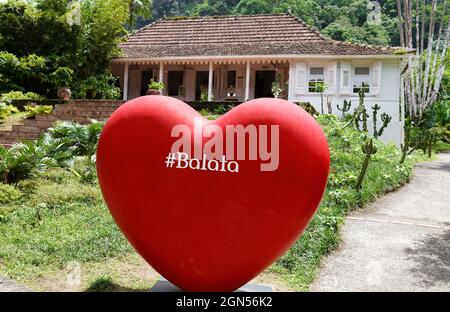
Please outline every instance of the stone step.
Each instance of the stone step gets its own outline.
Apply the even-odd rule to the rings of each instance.
[[[65,105],[59,105],[54,108],[54,111],[61,111],[80,110],[88,110],[107,111],[113,111],[120,107],[119,105],[112,106],[108,106],[88,105],[77,105],[67,104]]]
[[[15,139],[7,138],[0,138],[0,144],[6,146],[8,146],[14,143],[19,142]]]
[[[51,114],[49,115],[37,115],[35,118],[35,120],[40,121],[56,121],[57,119],[55,115]]]
[[[97,117],[97,116],[104,117],[108,117],[112,114],[106,112],[86,111],[68,111],[66,112],[55,112],[54,116],[62,117],[69,116],[80,116]]]
[[[33,139],[37,138],[40,134],[40,132],[24,132],[12,131],[8,131],[4,136],[3,138],[14,138]]]
[[[44,129],[51,126],[54,122],[54,121],[30,120],[26,120],[23,125],[30,126],[34,126],[38,127],[42,129]]]
[[[108,114],[112,114],[117,109],[105,108],[101,109],[91,108],[77,109],[79,108],[75,108],[71,109],[62,109],[54,110],[54,113],[57,114],[68,114],[76,112],[87,112],[96,114],[101,113]]]
[[[42,130],[42,128],[30,125],[13,125],[12,127],[12,131],[19,132],[33,132],[40,133]]]
[[[26,139],[36,139],[38,136],[49,128],[53,126],[56,121],[71,121],[82,124],[89,124],[91,119],[102,121],[107,120],[115,110],[121,106],[124,102],[120,101],[89,100],[89,102],[75,100],[64,104],[60,104],[55,106],[52,113],[47,115],[38,115],[33,119],[25,119],[21,125],[15,125],[12,127],[12,131],[0,131],[0,145],[9,144]]]

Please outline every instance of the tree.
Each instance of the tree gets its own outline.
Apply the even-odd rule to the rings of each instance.
[[[152,14],[152,0],[128,0],[128,24],[130,28],[132,28],[136,25],[137,18],[141,17],[142,18],[147,19],[151,18]]]
[[[446,66],[445,58],[449,42],[450,24],[450,18],[446,21],[442,17],[438,27],[436,24],[437,0],[432,0],[429,20],[429,24],[427,25],[425,1],[415,0],[415,2],[408,0],[404,0],[402,5],[401,0],[397,0],[398,9],[400,10],[398,16],[398,21],[401,45],[410,50],[415,48],[415,58],[409,57],[408,62],[409,69],[404,81],[405,96],[406,104],[410,118],[420,119],[423,113],[430,105],[436,101]],[[427,40],[425,42],[425,30],[428,26]],[[443,14],[445,17],[445,9],[446,1],[444,0],[444,5]],[[435,37],[436,28],[438,28],[436,40]]]
[[[239,1],[233,0],[223,1],[225,0],[203,0],[203,2],[196,5],[191,12],[191,16],[204,16],[225,15],[230,14],[233,8]]]
[[[449,43],[450,23],[450,17],[445,21],[446,0],[444,0],[441,21],[436,23],[438,0],[432,0],[429,20],[427,16],[427,8],[424,0],[406,0],[402,3],[397,0],[398,12],[398,22],[401,45],[408,50],[415,49],[415,57],[408,56],[408,70],[405,75],[403,81],[407,117],[405,123],[405,141],[402,147],[402,157],[400,162],[404,162],[406,155],[418,148],[428,149],[430,156],[431,146],[436,140],[438,132],[429,119],[434,104],[438,97],[442,80],[444,76],[446,64],[445,59]],[[428,33],[425,32],[428,27]]]
[[[274,6],[273,1],[267,0],[241,0],[235,9],[235,13],[244,15],[259,14],[265,14],[272,13],[272,10]]]
[[[74,72],[73,83],[70,87],[74,88],[75,94],[91,94],[89,88],[97,88],[95,96],[100,97],[109,96],[116,93],[114,87],[114,80],[109,72],[109,62],[111,58],[119,54],[118,44],[127,33],[124,26],[128,20],[128,4],[120,0],[82,0],[81,5],[81,19],[79,25],[68,22],[67,18],[70,13],[67,0],[36,0],[36,6],[24,1],[14,1],[10,0],[5,3],[0,3],[0,51],[5,51],[0,54],[0,91],[32,91],[50,97],[55,97],[57,86],[54,81],[48,77],[59,69],[64,68]]]

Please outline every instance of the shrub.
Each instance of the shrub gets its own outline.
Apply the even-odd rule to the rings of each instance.
[[[44,145],[39,141],[25,141],[22,143],[15,143],[8,149],[0,145],[0,176],[5,183],[14,183],[21,180],[36,176],[37,174],[42,172],[49,167],[56,166],[56,161],[48,156]]]
[[[27,113],[27,118],[33,118],[38,115],[43,114],[51,114],[53,110],[53,107],[50,105],[26,105],[24,108]]]
[[[164,84],[161,82],[157,82],[152,79],[151,79],[149,84],[148,85],[148,89],[152,89],[159,90],[164,89]]]
[[[109,73],[105,73],[97,76],[92,76],[87,79],[80,82],[74,86],[74,97],[78,98],[103,99],[120,99],[120,88],[115,86],[116,79],[113,75]]]
[[[96,160],[95,155],[94,155],[89,158],[84,157],[75,162],[74,166],[69,170],[78,178],[80,183],[85,184],[95,184],[98,180],[97,181]]]
[[[222,115],[226,113],[232,109],[233,107],[234,109],[234,105],[227,105],[222,103],[215,107],[214,110],[214,114],[218,115]]]
[[[19,111],[17,108],[12,105],[4,103],[5,102],[0,102],[0,121],[6,118],[12,114],[14,113],[18,113]]]
[[[17,200],[21,198],[23,194],[22,193],[21,191],[11,185],[0,183],[0,205],[8,204],[9,203]]]
[[[63,160],[75,156],[83,156],[92,157],[96,152],[99,137],[104,124],[103,122],[92,120],[90,125],[83,125],[68,121],[64,121],[56,122],[54,126],[48,130],[48,134],[44,138],[48,146],[49,155],[57,159]]]
[[[32,100],[39,101],[37,100],[42,100],[46,99],[38,94],[31,92],[24,93],[20,91],[11,91],[7,93],[3,93],[0,97],[0,102],[5,102],[9,104],[14,100]]]
[[[58,87],[64,87],[69,86],[72,84],[74,72],[71,68],[65,67],[59,67],[59,68],[49,75],[50,80]]]
[[[319,115],[319,114],[315,108],[311,103],[307,102],[297,102],[296,104],[300,106],[302,108],[308,113],[313,116],[315,116]]]

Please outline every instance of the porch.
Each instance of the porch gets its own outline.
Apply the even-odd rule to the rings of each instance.
[[[283,90],[278,97],[288,99],[287,81],[289,81],[289,72],[290,64],[288,60],[279,59],[259,58],[252,60],[239,59],[217,60],[204,60],[200,59],[194,60],[185,59],[171,60],[143,60],[115,59],[111,64],[111,69],[114,75],[118,77],[124,100],[132,99],[146,94],[147,86],[151,79],[155,81],[163,82],[165,87],[161,94],[174,97],[186,102],[229,102],[240,103],[251,99],[263,97],[273,97],[272,88],[273,81],[277,80]]]

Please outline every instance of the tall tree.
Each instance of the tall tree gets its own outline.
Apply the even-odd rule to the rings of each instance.
[[[130,28],[133,28],[136,24],[138,17],[142,18],[147,19],[151,18],[152,14],[152,0],[128,0],[128,10],[129,14],[128,23]]]
[[[427,18],[425,7],[426,2],[418,0],[403,0],[403,7],[400,2],[402,0],[397,0],[397,4],[400,11],[398,16],[399,32],[403,35],[402,46],[408,49],[416,49],[416,53],[414,58],[408,57],[408,72],[404,80],[405,99],[409,114],[411,118],[420,119],[423,113],[432,103],[436,101],[444,73],[446,64],[445,60],[447,49],[449,44],[450,22],[450,18],[445,21],[446,0],[443,0],[443,10],[438,29],[436,26],[436,16],[438,0],[432,0],[428,25],[428,38],[424,47]],[[413,11],[415,14],[415,24],[413,21]],[[415,45],[413,38],[414,31],[415,33]],[[435,41],[435,34],[437,31],[437,38]]]

